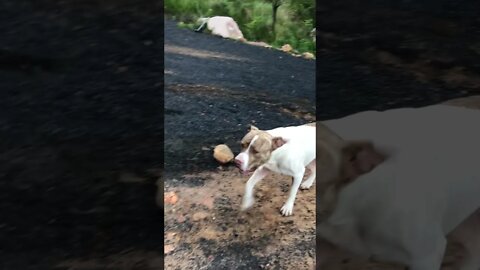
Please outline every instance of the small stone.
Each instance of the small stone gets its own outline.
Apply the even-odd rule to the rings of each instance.
[[[164,254],[168,254],[172,252],[172,250],[173,252],[175,248],[174,245],[170,244],[166,244],[168,245],[164,245]]]
[[[210,209],[212,209],[214,205],[214,198],[212,197],[207,197],[209,198],[205,198],[201,203],[203,205],[209,208]]]
[[[309,52],[306,52],[302,54],[303,57],[307,59],[314,59],[315,57],[315,55]]]
[[[166,242],[167,241],[171,241],[174,240],[174,239],[176,235],[176,233],[174,232],[168,232],[165,237]]]
[[[291,52],[293,49],[291,45],[289,44],[284,44],[281,48],[282,51],[287,52]]]
[[[186,217],[182,215],[178,215],[180,216],[177,216],[177,222],[182,223],[186,221]]]
[[[169,204],[174,204],[178,201],[178,197],[175,193],[175,192],[171,191],[173,192],[168,192],[164,193],[164,203]]]
[[[234,156],[233,153],[228,146],[224,144],[219,144],[221,145],[217,145],[214,149],[214,153],[213,155],[215,159],[219,162],[223,164],[225,164],[233,160]]]
[[[192,217],[192,220],[195,221],[199,221],[204,219],[208,217],[209,215],[208,213],[204,212],[199,212],[195,213]]]

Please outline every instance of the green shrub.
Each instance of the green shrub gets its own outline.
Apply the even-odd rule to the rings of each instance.
[[[279,47],[287,43],[291,45],[294,49],[300,52],[308,51],[315,53],[315,44],[310,35],[310,31],[314,28],[315,22],[315,2],[312,0],[283,0],[282,4],[278,10],[275,28],[275,34],[272,30],[272,8],[271,1],[263,0],[246,0],[242,1],[234,0],[204,0],[200,1],[188,0],[164,0],[165,14],[170,17],[181,22],[178,26],[191,29],[198,27],[197,22],[198,18],[202,17],[221,16],[230,16],[237,22],[244,35],[247,40],[268,42],[274,46]]]

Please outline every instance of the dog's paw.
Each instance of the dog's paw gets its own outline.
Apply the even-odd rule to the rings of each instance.
[[[306,190],[310,189],[313,184],[313,182],[311,183],[303,182],[305,183],[302,183],[300,187],[302,190]]]
[[[281,209],[281,212],[283,216],[289,216],[293,214],[293,203],[287,203],[289,202],[285,203]]]
[[[254,202],[253,198],[249,197],[244,197],[242,202],[241,209],[243,211],[248,209],[252,207],[254,203]]]

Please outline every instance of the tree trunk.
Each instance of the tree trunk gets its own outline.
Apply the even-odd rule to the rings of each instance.
[[[281,1],[274,1],[276,0],[272,1],[272,32],[275,38],[276,34],[275,33],[275,28],[277,15],[277,11],[281,4]]]

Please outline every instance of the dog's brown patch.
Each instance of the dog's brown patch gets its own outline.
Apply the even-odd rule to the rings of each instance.
[[[248,151],[247,153],[249,157],[248,164],[248,170],[253,170],[266,163],[269,159],[273,151],[285,144],[285,142],[282,138],[278,137],[274,137],[265,131],[261,130],[254,126],[251,126],[250,131],[242,138],[241,142],[242,148],[242,152]]]
[[[367,141],[345,141],[322,123],[310,123],[316,126],[316,142],[317,170],[319,173],[317,177],[318,201],[317,215],[320,222],[326,219],[331,214],[335,207],[337,195],[343,187],[361,175],[369,172],[387,159],[387,155],[375,148],[371,142]]]

